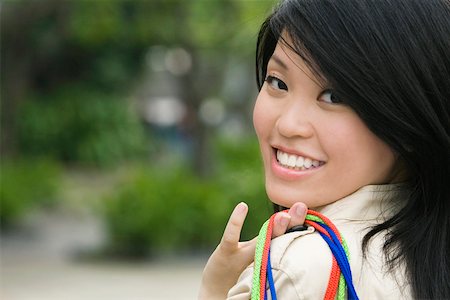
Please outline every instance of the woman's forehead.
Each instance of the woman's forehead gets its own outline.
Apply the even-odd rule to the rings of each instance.
[[[295,69],[295,68],[300,70],[319,85],[322,86],[328,85],[328,81],[322,74],[317,72],[316,63],[311,59],[310,55],[304,55],[299,51],[297,49],[296,45],[288,33],[283,32],[278,41],[274,51],[268,63],[268,67],[276,65],[284,69],[288,70]]]

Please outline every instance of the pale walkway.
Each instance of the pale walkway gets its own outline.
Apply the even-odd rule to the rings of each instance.
[[[2,234],[0,248],[1,268],[0,275],[0,299],[5,300],[111,300],[127,299],[134,300],[196,299],[202,269],[206,261],[206,257],[190,258],[173,258],[144,263],[92,262],[81,261],[73,259],[75,251],[83,250],[96,247],[103,237],[101,227],[93,218],[86,217],[80,218],[61,215],[45,215],[41,214],[30,219],[23,229],[12,235]]]

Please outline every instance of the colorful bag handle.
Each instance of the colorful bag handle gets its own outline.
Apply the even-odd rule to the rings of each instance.
[[[348,299],[359,299],[353,286],[351,270],[349,263],[349,254],[347,244],[333,223],[323,215],[313,210],[308,210],[305,222],[306,224],[315,228],[327,243],[333,255],[331,272],[329,277],[328,286],[324,298],[326,300],[336,299],[343,300],[347,293]],[[276,300],[276,292],[272,275],[270,259],[270,245],[275,214],[271,218],[264,223],[259,233],[255,252],[254,269],[252,287],[251,300],[258,300],[267,299],[267,294],[266,283],[269,282],[269,289],[272,299]]]

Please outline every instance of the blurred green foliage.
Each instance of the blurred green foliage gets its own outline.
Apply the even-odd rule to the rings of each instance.
[[[35,159],[29,160],[24,159],[17,161],[12,161],[2,162],[2,168],[0,174],[0,197],[1,201],[0,212],[0,222],[2,227],[8,227],[12,225],[22,217],[24,213],[38,206],[53,204],[56,200],[57,196],[61,173],[61,169],[58,163],[47,159]]]
[[[272,210],[265,194],[258,146],[255,140],[224,140],[214,135],[220,131],[203,123],[198,117],[199,108],[205,99],[214,98],[221,99],[233,114],[238,114],[250,124],[249,100],[257,90],[249,74],[253,74],[254,51],[258,27],[276,0],[241,0],[64,1],[42,0],[38,1],[3,1],[1,9],[1,59],[2,63],[1,136],[1,223],[13,223],[25,212],[55,198],[64,172],[59,167],[59,162],[66,168],[83,166],[93,168],[115,167],[136,158],[142,166],[125,182],[118,186],[104,202],[103,214],[110,234],[110,251],[122,255],[142,256],[151,252],[172,249],[210,248],[217,244],[232,209],[240,201],[248,202],[250,210],[242,235],[244,239],[252,238]],[[158,142],[144,127],[143,112],[132,105],[143,99],[148,100],[155,95],[179,97],[189,114],[177,128],[187,140],[177,144],[193,145],[182,162],[148,165],[147,157],[156,162],[161,151],[151,151],[153,147],[165,150],[171,146],[153,144]],[[140,95],[139,88],[149,85],[147,74],[154,71],[149,64],[149,55],[155,46],[167,49],[180,48],[189,52],[193,67],[184,75],[170,75],[178,90],[169,95],[160,95],[160,85]],[[232,63],[253,71],[240,74],[230,73]],[[226,92],[224,86],[245,88]],[[43,154],[52,160],[39,160]],[[202,172],[202,168],[211,168],[212,172]]]
[[[132,113],[131,107],[126,107],[123,102],[114,95],[84,86],[64,87],[46,95],[44,99],[37,98],[32,101],[28,101],[21,107],[20,114],[22,119],[19,125],[18,138],[21,149],[27,155],[34,155],[38,156],[44,153],[62,161],[101,166],[101,167],[114,165],[121,161],[141,156],[147,152],[147,141],[142,127],[136,115]]]
[[[182,167],[171,169],[144,168],[140,170],[127,182],[120,185],[116,191],[105,199],[103,212],[110,237],[109,252],[116,255],[141,257],[164,251],[182,251],[204,249],[211,250],[219,241],[231,211],[238,202],[245,201],[249,206],[249,213],[241,237],[246,240],[255,237],[261,225],[270,214],[271,208],[264,190],[263,178],[260,167],[252,167],[259,164],[259,151],[255,141],[252,139],[244,143],[236,144],[221,142],[216,144],[220,154],[216,159],[216,163],[234,166],[228,170],[206,180],[201,180],[188,169]]]

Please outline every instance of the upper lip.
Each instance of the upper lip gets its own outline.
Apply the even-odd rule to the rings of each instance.
[[[292,154],[306,158],[311,158],[309,159],[320,161],[324,161],[324,160],[316,158],[314,156],[307,154],[301,152],[297,150],[281,146],[276,145],[272,145],[272,148],[276,150],[279,150],[288,154]]]

